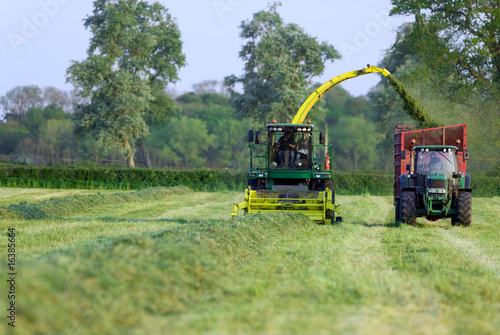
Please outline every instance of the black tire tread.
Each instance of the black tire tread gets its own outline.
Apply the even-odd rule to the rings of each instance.
[[[459,192],[457,199],[457,205],[458,215],[454,221],[456,225],[464,226],[468,227],[471,226],[472,212],[472,196],[470,192]]]
[[[395,205],[395,222],[397,223],[401,222],[400,213],[400,199],[397,199]]]
[[[401,222],[414,226],[416,225],[416,196],[414,192],[402,192],[400,199],[400,218]]]

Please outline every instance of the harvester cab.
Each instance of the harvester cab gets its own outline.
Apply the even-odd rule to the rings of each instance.
[[[464,156],[464,151],[459,149],[461,140],[457,140],[456,145],[422,145],[414,146],[416,140],[411,140],[411,145],[409,149],[409,163],[406,167],[407,173],[399,174],[399,191],[395,200],[396,208],[396,220],[413,225],[416,225],[416,217],[424,217],[428,220],[433,221],[450,217],[453,225],[471,226],[471,199],[470,176],[465,173],[465,162],[468,158],[468,151]],[[400,163],[406,160],[407,150],[402,150]],[[412,136],[419,133],[406,132],[406,136]],[[433,129],[441,130],[446,134],[446,127]],[[429,130],[420,130],[424,133]]]
[[[234,205],[233,216],[237,210],[243,209],[245,213],[258,212],[292,211],[305,214],[318,223],[339,222],[343,219],[339,215],[340,206],[335,205],[334,184],[332,178],[331,164],[332,146],[325,143],[325,136],[320,132],[315,131],[313,125],[309,122],[305,124],[289,124],[277,123],[273,120],[265,129],[255,132],[250,129],[248,137],[250,152],[250,170],[248,174],[248,188],[246,189],[244,202]]]

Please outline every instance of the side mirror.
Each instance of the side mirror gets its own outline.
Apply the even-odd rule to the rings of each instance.
[[[259,131],[257,131],[255,135],[255,143],[258,144],[261,142],[261,132]]]
[[[249,143],[253,142],[254,138],[254,134],[253,130],[249,130],[248,133],[248,142],[251,142]]]
[[[459,173],[453,172],[452,177],[453,178],[457,178],[461,177],[461,173]]]
[[[468,150],[464,150],[464,152],[463,156],[464,160],[468,160],[470,158],[469,153],[469,151]]]
[[[406,165],[406,170],[410,170],[411,169],[411,165],[409,164]]]
[[[324,132],[320,132],[319,137],[319,143],[323,145],[325,144],[325,137],[323,133]]]
[[[407,154],[406,150],[402,150],[404,151],[401,151],[401,160],[405,160],[407,155]]]

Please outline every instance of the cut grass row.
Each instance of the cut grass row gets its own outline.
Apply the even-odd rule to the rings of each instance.
[[[317,226],[301,216],[286,214],[244,216],[233,220],[227,219],[232,203],[242,197],[240,193],[216,194],[191,192],[181,195],[166,194],[126,203],[101,204],[54,219],[2,221],[2,231],[9,225],[17,225],[19,232],[20,262],[23,284],[19,289],[19,309],[17,334],[45,333],[50,334],[80,333],[223,334],[246,333],[329,334],[333,333],[416,334],[495,334],[500,327],[500,271],[499,219],[500,198],[474,198],[473,226],[469,228],[451,227],[447,220],[434,223],[420,222],[422,227],[394,226],[391,197],[356,196],[340,197],[345,223],[332,226]],[[198,211],[188,213],[187,208],[197,207]],[[91,239],[97,235],[103,236],[102,240]]]

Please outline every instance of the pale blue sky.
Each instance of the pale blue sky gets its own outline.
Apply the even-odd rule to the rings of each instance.
[[[16,86],[26,85],[51,86],[70,91],[71,86],[65,83],[65,73],[72,60],[81,60],[85,58],[91,32],[84,29],[82,20],[93,11],[93,0],[0,0],[0,97]],[[293,22],[304,28],[307,33],[333,45],[338,49],[344,58],[327,65],[324,75],[314,80],[322,83],[340,74],[362,68],[368,63],[376,64],[382,59],[384,51],[394,42],[396,28],[411,18],[389,17],[390,0],[307,0],[283,0],[279,11],[286,23]],[[242,75],[243,63],[237,56],[244,42],[239,37],[239,26],[241,22],[252,18],[252,14],[267,7],[269,0],[159,0],[176,19],[181,33],[188,65],[180,70],[180,81],[171,86],[181,93],[191,90],[193,84],[212,79],[221,80],[229,74]],[[379,74],[369,74],[340,84],[354,96],[367,93],[381,78]]]

